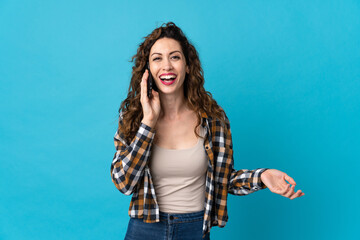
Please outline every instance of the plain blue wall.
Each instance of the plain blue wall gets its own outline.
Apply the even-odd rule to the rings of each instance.
[[[117,111],[128,90],[132,64],[128,62],[145,36],[165,22],[174,21],[187,35],[199,52],[205,74],[206,88],[226,111],[231,123],[233,137],[235,169],[265,167],[279,169],[291,175],[306,195],[292,201],[266,189],[247,196],[229,196],[229,222],[225,228],[213,227],[211,233],[212,239],[354,239],[358,237],[359,216],[358,174],[360,154],[360,1],[223,1],[68,1],[34,1],[0,0],[0,145],[1,157],[0,180],[0,239],[123,239],[129,218],[127,214],[130,198],[120,193],[110,179],[110,165],[115,152],[113,138],[117,125]]]

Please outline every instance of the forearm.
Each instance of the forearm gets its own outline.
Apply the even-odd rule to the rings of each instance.
[[[235,195],[246,195],[262,189],[265,189],[266,187],[261,180],[261,174],[268,168],[256,168],[258,169],[251,170],[245,169],[239,170],[237,171],[233,169],[230,178],[228,192],[229,193]]]
[[[150,150],[153,139],[155,134],[154,129],[143,123],[141,123],[139,129],[131,143],[127,145],[124,140],[120,138],[118,134],[116,134],[114,140],[115,140],[116,152],[113,159],[111,166],[111,174],[112,180],[118,190],[127,195],[132,194],[139,181],[144,173],[144,169],[147,163],[150,156]]]

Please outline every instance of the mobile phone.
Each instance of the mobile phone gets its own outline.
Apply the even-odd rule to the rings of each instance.
[[[158,89],[154,81],[151,73],[150,70],[149,62],[147,62],[147,66],[146,68],[148,69],[149,75],[147,81],[147,94],[149,98],[152,98],[152,89],[154,89],[154,91],[158,91]]]

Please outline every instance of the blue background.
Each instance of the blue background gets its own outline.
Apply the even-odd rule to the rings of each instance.
[[[225,110],[231,122],[236,169],[264,167],[279,169],[293,177],[306,196],[291,201],[266,189],[247,196],[229,196],[229,222],[225,228],[213,227],[211,233],[212,239],[354,239],[358,237],[359,217],[358,173],[360,154],[360,1],[264,1],[101,1],[36,1],[0,0],[0,145],[1,157],[0,180],[0,239],[123,239],[129,218],[127,212],[131,198],[120,193],[110,179],[110,166],[114,153],[113,136],[116,130],[118,107],[126,95],[131,75],[131,59],[145,36],[165,22],[173,21],[182,29],[198,50],[205,74],[205,87]]]

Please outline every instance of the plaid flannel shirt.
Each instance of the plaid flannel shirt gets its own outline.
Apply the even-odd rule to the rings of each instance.
[[[202,122],[203,126],[208,131],[204,143],[204,149],[208,158],[208,167],[206,175],[206,184],[204,204],[204,209],[203,236],[209,232],[212,226],[224,227],[228,219],[227,208],[227,194],[240,195],[246,195],[267,187],[262,182],[260,176],[267,168],[259,168],[252,170],[243,169],[239,170],[233,169],[233,150],[231,133],[229,121],[225,113],[226,125],[221,124],[220,120],[209,117],[205,112],[201,112]],[[148,163],[151,152],[152,143],[155,135],[155,130],[143,123],[141,123],[136,135],[130,143],[125,142],[123,135],[119,130],[115,133],[114,140],[116,151],[111,166],[111,174],[112,180],[118,190],[127,196],[133,193],[128,213],[131,218],[143,218],[143,222],[150,223],[159,222],[159,205],[158,205],[153,182]],[[120,114],[119,122],[122,124],[122,114]]]

